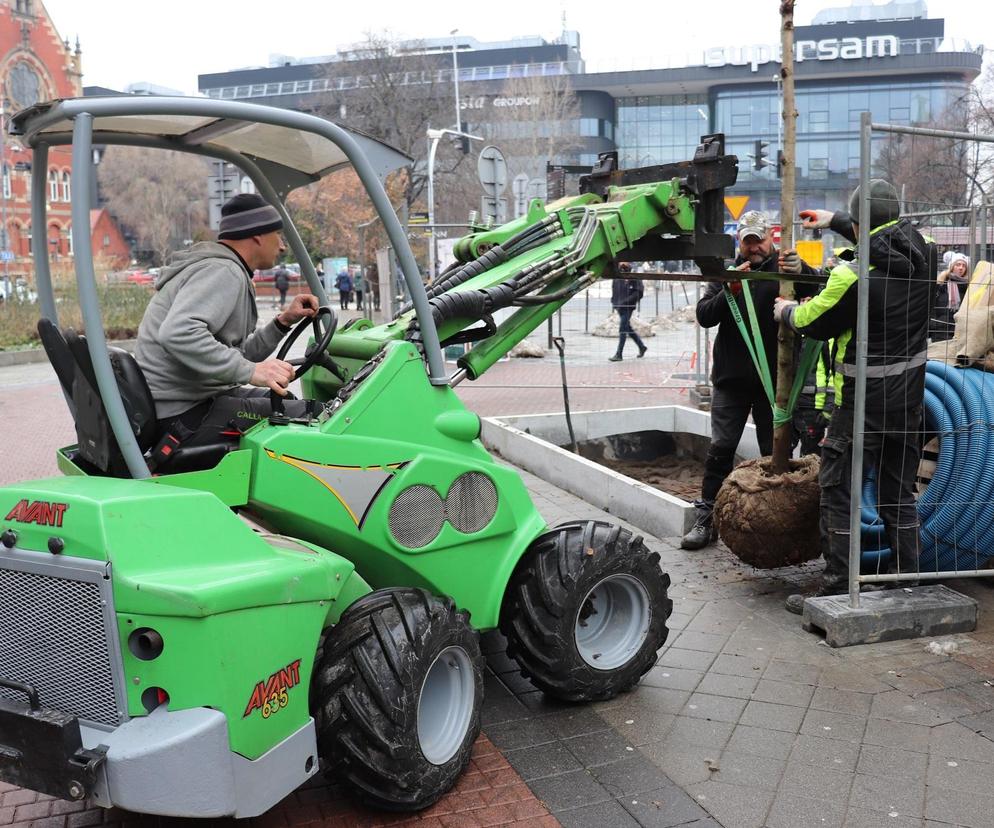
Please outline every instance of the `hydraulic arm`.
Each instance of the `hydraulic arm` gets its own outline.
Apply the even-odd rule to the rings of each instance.
[[[476,379],[573,296],[599,279],[615,275],[615,261],[694,259],[705,273],[719,272],[732,253],[732,238],[723,234],[724,188],[737,180],[737,158],[724,155],[723,135],[705,136],[692,161],[633,170],[616,170],[616,153],[605,154],[593,172],[580,180],[580,194],[546,204],[534,199],[525,215],[497,228],[479,230],[459,240],[454,249],[456,260],[426,291],[441,343],[474,342],[473,347],[457,363],[468,379]],[[376,327],[364,320],[339,330],[329,348],[330,355],[350,376],[359,365],[377,354],[389,340],[420,341],[418,322],[408,305],[390,322]],[[315,397],[328,399],[341,381],[324,370],[313,377]],[[498,325],[494,319],[495,312],[512,309]]]

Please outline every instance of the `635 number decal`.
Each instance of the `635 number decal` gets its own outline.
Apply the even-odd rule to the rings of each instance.
[[[258,682],[254,688],[242,718],[249,716],[254,710],[259,709],[263,718],[267,719],[271,716],[287,706],[289,699],[288,691],[300,683],[300,658],[285,667],[273,673],[267,680]]]

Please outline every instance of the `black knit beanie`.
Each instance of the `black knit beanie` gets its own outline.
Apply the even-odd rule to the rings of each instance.
[[[218,239],[238,240],[283,229],[283,221],[278,211],[257,194],[251,193],[242,193],[234,196],[222,205]]]
[[[899,218],[900,214],[899,196],[895,188],[888,182],[882,179],[870,179],[870,229],[875,228]],[[849,211],[853,221],[859,223],[860,187],[857,187],[850,198]]]

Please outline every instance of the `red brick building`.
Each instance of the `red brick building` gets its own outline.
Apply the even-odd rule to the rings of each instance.
[[[81,51],[78,42],[73,46],[61,37],[41,0],[0,0],[0,88],[4,112],[8,115],[40,101],[81,96]],[[8,247],[13,253],[16,270],[30,273],[29,259],[32,241],[39,235],[31,225],[30,208],[31,175],[44,175],[48,183],[48,223],[43,236],[49,253],[55,260],[72,255],[70,195],[71,151],[66,147],[51,147],[46,171],[34,169],[31,152],[6,133],[6,121],[4,117],[2,144],[3,172],[0,182],[0,226],[7,229]],[[114,238],[114,255],[122,255],[118,243],[125,243],[116,226],[113,232],[103,230],[93,242],[95,255],[101,250],[104,234]],[[97,219],[103,229],[114,220],[107,216]],[[129,255],[126,243],[122,259],[127,262]],[[4,238],[0,232],[0,250]]]
[[[90,228],[94,261],[100,262],[111,269],[117,270],[126,267],[130,260],[131,252],[130,247],[117,224],[106,208],[90,209]]]

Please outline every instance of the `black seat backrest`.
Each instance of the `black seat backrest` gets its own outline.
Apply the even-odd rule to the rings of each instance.
[[[41,318],[37,327],[42,344],[59,380],[68,401],[72,404],[72,388],[75,371],[75,363],[61,330],[50,320],[46,318]]]
[[[62,385],[72,401],[80,456],[104,474],[121,477],[130,476],[126,463],[111,429],[105,406],[99,392],[92,361],[85,338],[71,329],[62,331],[48,320],[40,320],[39,335]],[[153,446],[156,435],[156,421],[154,401],[142,372],[131,354],[118,348],[108,348],[109,356],[128,420],[143,454]]]

